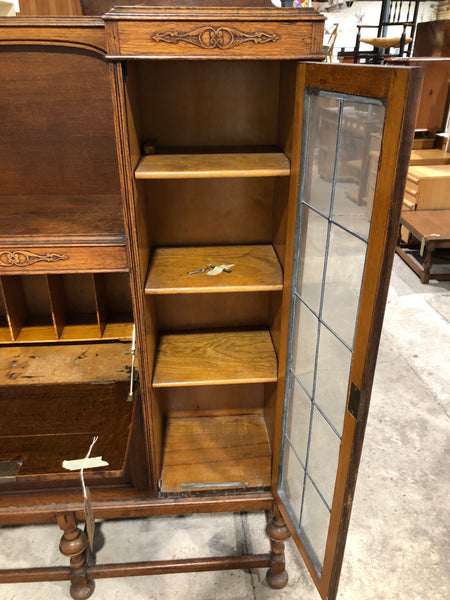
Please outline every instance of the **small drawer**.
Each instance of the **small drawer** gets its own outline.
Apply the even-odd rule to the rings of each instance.
[[[140,9],[123,9],[113,11],[106,16],[108,31],[108,57],[112,59],[137,57],[144,58],[202,58],[225,59],[229,58],[250,59],[318,58],[322,55],[323,33],[323,17],[314,11],[303,11],[283,10],[284,16],[275,10],[263,12],[259,16],[251,12],[241,11],[221,9],[213,9],[208,12],[192,9],[187,12],[178,10],[176,18],[169,10],[166,18],[162,18],[162,13],[156,14]]]
[[[21,274],[26,272],[41,273],[88,272],[113,271],[122,271],[127,270],[127,263],[125,246],[97,246],[33,247],[24,246],[19,247],[9,246],[0,247],[0,274],[7,275]]]

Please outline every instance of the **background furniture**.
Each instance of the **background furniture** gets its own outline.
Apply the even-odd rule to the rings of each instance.
[[[402,213],[400,220],[401,225],[414,236],[414,239],[418,240],[420,244],[420,250],[415,246],[416,254],[418,253],[423,259],[413,256],[412,250],[400,245],[397,246],[397,253],[413,270],[420,278],[422,283],[427,284],[430,279],[443,280],[450,280],[450,272],[444,273],[431,272],[433,264],[433,253],[439,249],[450,249],[450,210],[423,210],[421,211],[406,211]]]
[[[400,57],[411,55],[419,7],[419,1],[411,2],[404,2],[400,0],[383,0],[381,8],[380,19],[378,25],[361,24],[357,26],[357,34],[353,56],[353,62],[357,63],[363,60],[370,63],[382,64],[387,56],[391,55],[390,48],[399,49],[394,54]],[[362,37],[361,29],[376,29],[376,34],[371,37]],[[373,45],[374,49],[370,51],[360,51],[360,42]]]
[[[0,495],[1,523],[56,521],[63,532],[61,550],[72,566],[0,571],[0,581],[70,579],[73,598],[90,596],[94,578],[234,568],[269,568],[267,580],[276,589],[287,584],[282,541],[291,533],[323,598],[335,598],[366,419],[414,123],[419,77],[417,71],[302,63],[322,56],[323,17],[309,9],[187,8],[138,8],[114,9],[101,19],[6,19],[0,22],[0,99],[9,119],[1,134],[5,226],[1,233],[3,398],[6,393],[8,417],[0,434],[7,441]],[[76,520],[91,520],[77,474],[63,470],[62,460],[84,458],[94,435],[99,435],[95,450],[108,464],[85,472],[95,518],[256,510],[268,511],[271,554],[102,565],[86,564],[87,539]],[[348,198],[348,183],[340,174],[347,148],[353,146],[365,123],[370,132],[384,133],[378,152],[378,180],[371,190],[372,216]],[[329,179],[320,176],[320,116],[325,107],[335,108],[327,157],[335,165]],[[139,379],[130,395],[133,323]],[[349,109],[359,113],[359,129],[341,127]],[[224,265],[227,272],[211,275],[214,266]]]

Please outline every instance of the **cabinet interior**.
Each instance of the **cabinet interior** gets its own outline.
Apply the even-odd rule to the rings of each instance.
[[[283,285],[285,223],[290,175],[290,139],[295,91],[295,65],[274,61],[128,61],[126,85],[131,168],[135,178],[135,204],[139,267],[142,279],[148,370],[152,374],[151,397],[156,430],[154,454],[159,457],[159,489],[162,494],[194,493],[209,490],[268,488],[271,480],[272,427],[278,366],[280,305]],[[229,272],[208,276],[209,266],[230,265]]]
[[[0,111],[4,117],[0,133],[0,160],[2,167],[0,238],[0,391],[3,419],[0,428],[0,462],[18,464],[14,482],[0,476],[0,492],[53,489],[80,490],[79,472],[63,470],[61,461],[85,457],[94,436],[98,436],[94,454],[103,456],[109,466],[86,473],[86,481],[95,488],[131,485],[129,434],[138,427],[133,402],[128,402],[133,324],[131,291],[125,249],[126,243],[118,169],[108,64],[100,54],[75,48],[32,43],[14,46],[0,56]]]

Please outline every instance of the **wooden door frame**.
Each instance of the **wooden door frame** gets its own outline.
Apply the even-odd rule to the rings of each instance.
[[[278,388],[272,488],[277,505],[286,522],[322,598],[332,599],[336,596],[367,418],[376,360],[398,231],[400,213],[415,123],[415,119],[423,73],[418,70],[397,69],[382,67],[318,64],[299,64],[297,84],[297,103],[295,145],[289,203],[288,235],[286,255],[291,257],[286,263],[282,308],[283,318]],[[298,171],[295,161],[300,152],[304,91],[306,87],[334,91],[380,99],[386,101],[386,115],[379,167],[380,176],[377,181],[374,204],[377,208],[373,215],[366,257],[366,266],[363,279],[351,370],[349,379],[358,391],[359,397],[356,410],[349,411],[348,404],[353,386],[349,386],[336,481],[324,560],[320,578],[298,535],[277,491],[281,451],[289,319],[294,242],[297,205]],[[352,70],[358,69],[358,76],[352,81]],[[369,277],[367,268],[372,269]]]

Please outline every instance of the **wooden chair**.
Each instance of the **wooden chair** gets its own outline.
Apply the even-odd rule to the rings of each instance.
[[[358,31],[353,56],[353,62],[357,63],[362,61],[375,64],[383,64],[386,57],[391,56],[401,57],[411,55],[413,41],[417,19],[419,5],[418,1],[410,1],[406,2],[400,1],[383,0],[380,18],[378,25],[368,25],[362,24],[357,26]],[[361,29],[377,29],[377,34],[372,37],[362,37]],[[373,45],[373,50],[361,51],[360,46],[361,42]],[[393,55],[390,49],[399,49]],[[401,27],[401,34],[397,33]]]
[[[325,62],[332,62],[332,58],[333,52],[334,47],[338,33],[339,24],[336,24],[332,30],[328,39],[327,44],[324,45]]]

